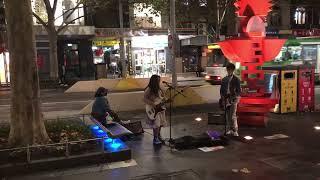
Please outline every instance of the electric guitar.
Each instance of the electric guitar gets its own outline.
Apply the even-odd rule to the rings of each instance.
[[[225,96],[227,97],[221,98],[219,100],[219,104],[221,109],[224,110],[225,110],[225,108],[230,106],[235,103],[236,103],[237,99],[236,97],[232,97],[229,95]]]
[[[156,105],[154,106],[153,106],[146,104],[146,112],[149,119],[154,120],[159,112],[162,112],[166,110],[165,104],[168,103],[174,99],[178,94],[174,95],[171,99],[163,100],[159,100],[154,103]]]

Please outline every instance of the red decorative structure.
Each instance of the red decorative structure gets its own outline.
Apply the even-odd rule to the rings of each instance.
[[[239,0],[234,4],[238,9],[237,14],[240,21],[240,37],[232,38],[218,43],[220,46],[225,56],[232,61],[240,62],[242,66],[247,68],[241,72],[241,79],[247,83],[243,87],[242,97],[240,101],[238,109],[239,123],[243,124],[259,126],[265,126],[267,121],[267,114],[272,107],[277,103],[277,99],[271,99],[265,94],[264,79],[264,71],[260,68],[263,64],[265,62],[273,60],[279,53],[286,40],[285,39],[267,38],[265,25],[266,17],[271,10],[272,4],[270,0]]]

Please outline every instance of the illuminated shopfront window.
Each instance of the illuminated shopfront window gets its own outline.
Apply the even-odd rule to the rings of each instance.
[[[306,9],[302,7],[298,7],[297,9],[296,7],[295,14],[295,24],[302,25],[306,23]]]

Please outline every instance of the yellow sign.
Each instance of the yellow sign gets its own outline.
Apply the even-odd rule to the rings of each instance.
[[[220,49],[220,46],[218,45],[208,45],[208,49]]]
[[[119,45],[120,43],[120,41],[116,40],[94,40],[92,43],[93,46],[110,46]]]

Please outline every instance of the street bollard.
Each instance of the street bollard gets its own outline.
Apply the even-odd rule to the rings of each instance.
[[[102,138],[102,144],[101,142],[102,146],[102,153],[104,153],[104,135]]]
[[[70,156],[69,151],[69,144],[67,140],[66,145],[66,150],[65,154],[67,158]]]
[[[29,144],[27,146],[27,163],[31,163],[31,154]]]

